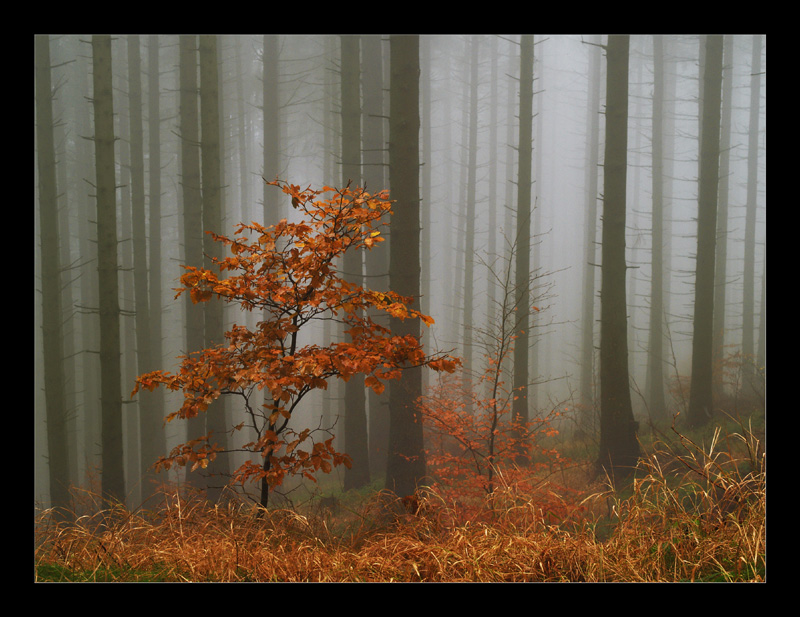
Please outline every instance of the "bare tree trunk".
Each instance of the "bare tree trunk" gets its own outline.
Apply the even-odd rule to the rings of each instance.
[[[69,505],[69,456],[67,434],[67,417],[63,350],[61,282],[61,268],[59,252],[60,240],[59,236],[55,146],[54,146],[49,35],[35,36],[35,46],[37,149],[39,184],[39,210],[41,243],[42,333],[44,364],[44,378],[50,503],[61,515]]]
[[[734,48],[732,35],[725,35],[723,56],[724,62],[722,83],[723,87],[720,147],[720,162],[718,199],[716,253],[715,260],[715,272],[713,354],[713,388],[715,397],[722,395],[724,386],[722,364],[724,357],[726,306],[728,225],[729,169],[731,136],[733,53]]]
[[[698,220],[693,341],[692,346],[692,369],[688,419],[692,427],[707,423],[713,410],[712,374],[713,354],[713,315],[717,205],[718,197],[720,125],[723,40],[721,35],[708,35],[706,39],[705,62],[703,74],[703,99],[702,130],[700,146],[700,172],[698,194]]]
[[[472,413],[473,330],[474,294],[474,272],[476,196],[478,113],[478,74],[479,36],[473,35],[468,40],[469,62],[469,99],[467,163],[466,201],[464,267],[464,278],[463,339],[462,387],[465,395],[464,401],[466,413]]]
[[[761,35],[754,35],[752,39],[751,79],[750,88],[750,119],[748,133],[747,198],[745,220],[743,289],[742,322],[742,354],[744,358],[745,379],[744,384],[748,394],[754,391],[756,353],[754,340],[755,332],[755,241],[758,178],[758,147],[760,104],[761,62],[762,48]]]
[[[626,210],[629,35],[610,35],[607,46],[606,129],[605,140],[602,239],[601,324],[600,359],[600,403],[601,407],[599,464],[613,477],[630,473],[637,462],[639,451],[630,393],[628,363],[625,242]]]
[[[263,97],[262,104],[263,126],[263,158],[264,162],[263,177],[268,181],[275,180],[280,173],[280,110],[279,87],[279,44],[280,40],[278,35],[264,35],[262,60],[263,64]],[[278,222],[282,217],[282,209],[280,205],[280,192],[265,184],[263,197],[264,225],[272,225]]]
[[[385,118],[383,85],[384,81],[383,42],[381,35],[361,36],[362,51],[362,75],[363,173],[366,188],[373,193],[387,188],[385,177],[385,148],[384,126]],[[389,420],[387,396],[378,395],[370,387],[368,391],[370,470],[386,470]],[[370,288],[379,291],[388,291],[389,247],[391,240],[388,227],[383,227],[382,233],[386,239],[380,248],[367,252],[365,257],[367,278]],[[373,314],[372,319],[383,319],[382,315]]]
[[[663,114],[664,92],[664,60],[663,39],[659,34],[653,37],[654,49],[654,81],[652,119],[652,199],[651,244],[652,248],[651,261],[651,282],[648,351],[648,393],[647,398],[650,416],[653,421],[660,422],[665,420],[667,416],[664,385],[663,328],[665,312],[664,307],[663,280],[663,253],[664,239],[663,222],[664,218],[663,207]]]
[[[203,263],[202,195],[201,190],[199,116],[197,35],[179,35],[180,55],[180,108],[179,116],[181,144],[181,178],[183,211],[184,265],[200,267]],[[186,353],[201,351],[204,346],[204,323],[203,306],[194,304],[187,293],[185,300]],[[205,416],[198,416],[187,421],[187,433],[189,438],[198,438],[205,434]],[[204,486],[200,474],[186,473],[187,482],[198,488]]]
[[[394,35],[390,37],[391,55],[390,102],[390,192],[395,201],[391,223],[390,274],[390,288],[401,295],[413,297],[412,308],[418,309],[420,284],[419,145],[420,116],[419,111],[419,35]],[[426,475],[426,464],[423,446],[423,428],[420,414],[415,404],[421,393],[421,368],[410,368],[403,371],[402,377],[390,384],[390,424],[386,487],[400,496],[412,495]],[[391,319],[392,334],[400,336],[420,337],[420,323],[418,319]]]
[[[598,174],[601,74],[601,51],[599,47],[599,36],[594,36],[589,49],[590,60],[588,101],[587,106],[587,149],[584,166],[585,180],[584,194],[586,202],[584,249],[586,255],[583,274],[582,315],[581,370],[581,404],[593,410],[595,401],[595,338],[594,334],[597,245],[596,247],[597,227]]]
[[[341,133],[342,185],[361,186],[361,120],[360,97],[360,41],[357,35],[344,35],[340,37],[341,47]],[[366,394],[363,375],[355,375],[345,383],[345,447],[353,462],[352,467],[345,470],[344,490],[359,488],[369,483],[370,479],[367,437]],[[363,251],[346,251],[343,260],[345,280],[359,286],[363,286]]]
[[[159,42],[158,35],[151,35],[149,39],[148,56],[149,102],[148,132],[149,136],[149,180],[150,184],[149,197],[149,252],[150,344],[151,364],[154,370],[160,368],[163,354],[162,295],[162,242],[161,185],[160,100],[160,83]],[[143,468],[149,472],[156,460],[148,457],[166,454],[166,438],[163,426],[164,410],[164,392],[160,388],[151,392],[150,415],[144,438],[152,441],[147,452],[143,451]],[[149,494],[148,487],[143,487],[143,494]]]
[[[521,40],[520,65],[520,95],[518,152],[519,158],[516,243],[517,247],[516,262],[516,293],[515,304],[517,312],[513,384],[515,394],[512,406],[512,416],[515,421],[524,424],[529,420],[528,386],[529,382],[529,359],[530,263],[532,195],[532,143],[533,115],[532,111],[534,47],[533,35],[522,35]]]
[[[221,197],[222,190],[221,177],[219,87],[217,41],[216,35],[201,35],[199,40],[200,73],[201,157],[202,191],[203,213],[202,219],[205,232],[211,231],[222,234],[223,223]],[[224,342],[223,304],[221,300],[216,299],[205,303],[205,313],[204,328],[206,349]],[[227,450],[227,435],[228,425],[225,402],[219,398],[207,409],[206,428],[211,435],[210,443],[219,445],[223,450]],[[210,501],[217,502],[226,479],[230,472],[227,454],[221,452],[208,467],[210,478],[206,485]],[[204,267],[208,269],[216,268],[211,260],[222,256],[220,243],[215,242],[207,232],[203,237]]]
[[[114,114],[113,109],[111,37],[107,35],[93,35],[92,40],[93,74],[93,97],[95,128],[95,152],[97,207],[98,276],[99,286],[101,402],[102,423],[101,436],[102,458],[102,495],[109,500],[124,503],[126,498],[123,457],[123,440],[121,406],[120,326],[119,319],[116,193],[114,138]]]

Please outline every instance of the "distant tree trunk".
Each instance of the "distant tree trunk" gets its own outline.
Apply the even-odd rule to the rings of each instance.
[[[218,233],[223,232],[221,196],[222,191],[221,178],[219,89],[217,41],[216,35],[201,35],[199,39],[200,74],[201,161],[203,214],[202,219],[204,232],[212,231]],[[217,299],[205,303],[204,323],[205,347],[210,348],[223,342],[224,334],[223,309],[222,300]],[[218,398],[207,410],[206,426],[211,444],[215,443],[226,451],[228,426],[225,402]],[[221,453],[208,465],[209,481],[206,485],[210,501],[217,502],[230,471],[227,454]],[[203,238],[204,268],[217,269],[211,259],[222,257],[220,243],[214,241],[206,232]]]
[[[601,407],[599,463],[612,477],[627,475],[637,463],[639,451],[629,385],[627,330],[625,234],[626,214],[629,35],[609,35],[607,47],[606,129],[605,141],[602,237],[600,363],[600,403]]]
[[[599,151],[599,134],[601,78],[601,51],[599,47],[599,36],[594,36],[589,47],[590,60],[587,111],[587,147],[584,166],[585,183],[584,194],[586,205],[584,243],[585,259],[583,275],[581,365],[581,404],[593,410],[595,401],[595,338],[594,334],[597,242],[598,163]]]
[[[141,375],[156,368],[151,359],[151,329],[150,309],[147,236],[146,230],[145,199],[143,124],[143,105],[141,83],[140,39],[138,35],[128,35],[128,70],[129,128],[132,238],[135,320],[136,372]],[[158,456],[165,452],[152,449],[156,442],[154,432],[161,431],[162,418],[154,418],[151,393],[145,392],[138,395],[139,426],[139,479],[136,483],[141,491],[141,500],[145,500],[153,493],[153,477],[150,469]]]
[[[268,181],[275,180],[280,173],[280,110],[279,87],[279,44],[280,40],[278,35],[264,35],[262,60],[263,66],[263,98],[262,105],[263,127],[263,158],[264,162],[263,177]],[[272,225],[278,222],[283,216],[280,201],[281,193],[273,187],[265,184],[263,197],[264,225]]]
[[[200,154],[197,35],[179,35],[180,55],[180,83],[179,118],[181,142],[181,178],[183,211],[184,265],[199,267],[203,265],[203,241]],[[204,307],[193,303],[187,294],[185,298],[186,348],[188,354],[204,349]],[[205,434],[205,416],[200,415],[187,421],[187,433],[189,438],[198,438]],[[202,477],[196,473],[186,473],[187,482],[199,488],[203,486]]]
[[[752,40],[752,56],[750,74],[750,116],[748,132],[747,187],[747,200],[745,212],[744,253],[742,320],[742,354],[744,358],[744,386],[748,394],[754,392],[754,379],[756,374],[755,335],[755,247],[758,174],[758,149],[760,102],[761,64],[762,46],[761,35],[753,35]]]
[[[250,192],[252,177],[249,171],[249,154],[248,141],[250,137],[250,127],[247,114],[247,104],[249,76],[244,73],[243,60],[242,37],[236,35],[234,39],[236,70],[236,100],[238,124],[237,144],[239,168],[240,198],[241,218],[243,222],[249,222],[255,219],[251,210],[251,199]]]
[[[497,183],[499,156],[498,127],[499,129],[498,114],[499,107],[498,94],[499,71],[498,66],[498,37],[492,37],[489,55],[491,64],[490,91],[490,99],[492,103],[490,107],[489,130],[489,147],[491,163],[489,168],[488,187],[488,227],[487,253],[491,260],[498,256],[497,251],[498,228],[497,205]],[[487,270],[486,319],[486,324],[496,324],[496,313],[498,292],[496,278]],[[493,390],[492,384],[486,383],[487,398],[492,398],[487,395]]]
[[[67,415],[63,357],[62,306],[61,291],[62,287],[59,248],[58,208],[55,148],[54,144],[50,56],[50,43],[48,35],[34,36],[35,49],[37,144],[38,166],[42,301],[42,333],[44,364],[44,379],[50,502],[60,515],[64,515],[70,500],[69,456],[67,430]]]
[[[469,63],[469,105],[468,128],[466,200],[466,225],[464,259],[464,277],[463,342],[462,386],[465,396],[464,401],[466,413],[472,413],[472,371],[473,339],[474,277],[475,229],[476,208],[478,109],[478,71],[479,37],[474,35],[468,39]]]
[[[661,35],[655,35],[653,39],[654,49],[654,79],[651,140],[652,148],[652,178],[651,265],[651,281],[648,356],[648,403],[650,416],[653,421],[662,422],[667,418],[664,384],[663,330],[664,316],[663,275],[663,244],[664,240],[663,223],[663,114],[664,92],[664,68],[663,39]]]
[[[162,297],[162,229],[161,200],[160,89],[159,35],[150,35],[148,53],[149,124],[148,128],[149,140],[149,180],[150,184],[149,197],[149,291],[150,343],[151,365],[154,370],[160,368],[163,354]],[[164,410],[164,394],[162,389],[158,388],[151,393],[150,410],[151,414],[141,438],[152,441],[147,451],[142,450],[143,462],[143,470],[151,471],[156,459],[150,456],[157,457],[166,453],[166,440],[163,426]],[[149,494],[149,487],[143,486],[143,497]]]
[[[691,388],[688,415],[689,425],[698,426],[708,422],[713,410],[712,374],[713,354],[713,313],[717,206],[718,196],[721,96],[723,40],[721,35],[710,35],[706,37],[705,62],[703,73],[703,100],[702,129],[700,145],[700,170],[698,194],[698,214],[694,317],[693,325]]]
[[[412,308],[418,309],[420,284],[419,147],[420,118],[419,113],[419,35],[392,35],[390,39],[391,59],[390,100],[390,194],[395,201],[391,223],[390,272],[390,288],[401,295],[413,297]],[[410,368],[403,371],[402,378],[390,383],[390,424],[386,487],[402,497],[412,494],[426,477],[426,464],[423,446],[423,425],[415,403],[421,394],[421,368]],[[392,334],[400,336],[420,337],[420,322],[416,319],[397,320],[391,319]]]
[[[420,52],[421,128],[422,141],[421,148],[422,155],[421,180],[421,239],[420,254],[421,258],[420,309],[425,314],[430,314],[431,284],[432,225],[432,160],[432,119],[431,115],[432,65],[431,51],[432,37],[422,37],[420,41]],[[430,341],[428,328],[423,328],[421,342],[423,346],[428,346]],[[429,371],[423,371],[422,378],[423,392],[427,389]]]
[[[529,316],[531,299],[530,280],[530,260],[532,193],[533,70],[534,56],[534,44],[533,35],[522,35],[521,40],[520,65],[520,100],[519,104],[518,173],[517,223],[516,240],[517,249],[515,273],[516,338],[514,344],[514,360],[512,418],[524,425],[529,419],[528,385],[529,381]]]
[[[731,137],[733,54],[733,35],[725,35],[723,56],[724,62],[722,82],[723,86],[720,149],[720,161],[717,222],[717,232],[715,265],[713,355],[713,388],[715,397],[722,395],[724,386],[722,364],[724,356],[726,310],[728,223],[729,170]]]
[[[107,35],[93,35],[92,40],[93,74],[93,97],[95,128],[95,148],[97,215],[98,275],[99,289],[100,345],[101,405],[102,422],[101,437],[102,459],[102,476],[101,489],[104,499],[124,503],[126,498],[123,458],[123,442],[121,404],[120,324],[119,318],[116,191],[114,142],[114,121],[112,79],[111,37]]]
[[[385,178],[385,144],[384,80],[383,43],[381,35],[366,35],[361,37],[362,53],[362,110],[363,175],[367,189],[373,193],[388,187]],[[377,395],[370,387],[368,391],[370,467],[372,473],[385,470],[387,463],[386,455],[388,442],[388,396]],[[388,291],[389,250],[390,238],[388,225],[381,230],[385,240],[379,248],[367,252],[365,256],[367,280],[370,288],[379,291]],[[384,320],[382,315],[372,314],[374,320]]]
[[[354,188],[361,185],[361,119],[360,96],[360,41],[357,35],[344,35],[340,37],[341,47],[341,132],[342,186],[350,185]],[[345,471],[344,486],[345,490],[360,488],[370,482],[370,475],[367,436],[366,395],[363,375],[355,375],[345,383],[345,447],[353,462],[353,466]],[[347,251],[343,259],[344,276],[346,281],[363,286],[363,251]]]

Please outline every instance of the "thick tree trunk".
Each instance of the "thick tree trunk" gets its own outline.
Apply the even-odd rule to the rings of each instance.
[[[390,272],[390,288],[397,293],[415,298],[410,307],[418,309],[420,284],[419,147],[420,116],[419,111],[419,35],[394,35],[390,38],[391,54],[390,102],[390,194],[395,201],[391,223]],[[386,487],[400,496],[412,495],[426,475],[426,464],[423,446],[423,425],[415,403],[421,394],[421,368],[410,368],[403,371],[402,377],[390,384],[390,424]],[[420,323],[418,319],[395,320],[391,321],[392,334],[400,336],[420,337]]]
[[[612,477],[627,475],[637,463],[639,452],[629,386],[627,330],[625,234],[626,228],[626,205],[629,35],[610,35],[607,46],[606,135],[605,141],[602,235],[602,250],[600,378],[601,429],[599,463]]]
[[[698,221],[695,290],[694,325],[692,348],[692,369],[688,421],[693,426],[699,426],[708,421],[713,411],[713,386],[712,381],[713,349],[713,313],[718,189],[723,38],[719,35],[708,35],[706,39],[705,67],[703,74],[703,102],[702,129],[700,147],[700,172],[698,194]]]
[[[99,291],[101,402],[102,425],[101,434],[102,462],[101,490],[105,499],[124,503],[126,498],[123,458],[123,441],[121,405],[120,328],[119,315],[117,230],[114,120],[112,86],[111,37],[107,35],[94,35],[92,39],[93,73],[93,97],[95,128],[95,148],[97,215],[98,277]]]
[[[62,328],[61,269],[59,251],[58,209],[55,148],[54,144],[49,35],[35,36],[36,109],[37,131],[37,157],[38,163],[42,301],[42,333],[44,364],[44,379],[50,503],[61,515],[69,505],[69,461]]]

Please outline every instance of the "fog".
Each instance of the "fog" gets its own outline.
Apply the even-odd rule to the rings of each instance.
[[[476,371],[481,361],[478,348],[465,349],[464,277],[469,179],[474,177],[473,261],[472,322],[475,331],[489,323],[491,289],[486,263],[501,267],[515,234],[520,62],[519,35],[423,35],[420,42],[421,143],[422,309],[437,322],[425,335],[426,346],[469,357]],[[595,270],[595,320],[599,319],[600,271],[599,231],[595,247],[586,247],[587,172],[592,84],[599,84],[599,141],[597,168],[597,229],[602,225],[602,168],[605,90],[603,35],[535,35],[533,121],[533,234],[531,264],[539,285],[532,302],[540,309],[532,336],[536,408],[561,408],[565,435],[571,430],[580,398],[583,277],[587,262]],[[278,94],[278,168],[265,171],[265,139],[263,63],[265,36],[221,34],[218,38],[223,230],[230,235],[238,222],[264,221],[264,175],[306,187],[341,186],[338,35],[282,35],[277,37],[279,79],[265,90]],[[70,483],[96,488],[102,449],[96,411],[99,398],[97,236],[91,35],[50,35],[50,65],[57,192],[63,379]],[[664,271],[668,405],[679,408],[672,383],[691,374],[698,199],[699,115],[703,36],[665,36],[664,176],[666,245]],[[153,367],[174,370],[186,348],[184,299],[173,299],[184,260],[178,35],[139,37],[145,219],[149,261],[154,243],[160,247],[160,263],[146,266],[160,271],[160,358]],[[766,39],[761,37],[756,178],[748,175],[753,35],[733,35],[726,48],[724,81],[730,84],[730,142],[726,149],[727,249],[724,284],[724,342],[726,355],[742,351],[748,190],[756,189],[753,337],[763,347],[766,215]],[[634,411],[639,418],[648,416],[646,396],[652,214],[653,35],[632,35],[630,48],[626,243],[629,365]],[[137,403],[129,397],[138,373],[133,248],[130,65],[128,35],[112,36],[123,434],[126,485],[133,503],[139,497]],[[34,499],[46,504],[50,498],[44,364],[42,242],[38,149],[34,135]],[[325,396],[335,408],[340,389],[334,386],[307,399],[294,422],[316,424]],[[389,43],[379,36],[383,59],[383,124],[389,119]],[[185,427],[178,421],[164,426],[167,448],[186,440]],[[477,44],[476,105],[471,107],[470,51]],[[160,237],[153,237],[152,215],[153,190],[159,191]],[[366,186],[371,192],[389,187],[388,152],[378,152],[385,186]],[[228,306],[224,315],[226,326],[253,319]],[[591,54],[601,53],[599,81],[592,81]],[[164,406],[167,414],[180,405],[180,397],[167,392]],[[154,44],[158,53],[158,82],[151,79]],[[283,195],[280,216],[294,216]],[[171,472],[170,479],[182,480],[183,470]],[[324,337],[321,325],[312,336]]]

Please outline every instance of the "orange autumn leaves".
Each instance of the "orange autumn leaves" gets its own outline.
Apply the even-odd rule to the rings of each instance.
[[[370,250],[384,240],[379,227],[391,204],[384,191],[373,196],[361,189],[304,189],[277,181],[268,183],[284,190],[301,216],[299,221],[282,220],[269,228],[256,223],[239,224],[232,238],[212,233],[213,238],[227,247],[229,256],[216,260],[214,269],[186,266],[176,297],[188,292],[193,302],[202,303],[217,298],[258,314],[262,320],[253,328],[235,325],[226,333],[226,343],[182,358],[178,372],[155,371],[138,377],[135,391],[162,386],[183,393],[183,403],[166,421],[194,417],[222,395],[239,395],[249,419],[233,429],[248,428],[255,438],[241,448],[270,458],[270,465],[245,464],[234,473],[238,482],[265,478],[270,485],[279,485],[286,473],[300,473],[310,476],[317,470],[330,471],[330,466],[349,462],[346,456],[335,451],[330,438],[317,442],[310,430],[295,432],[286,424],[302,399],[312,390],[325,389],[330,378],[348,380],[358,374],[365,376],[365,386],[382,394],[387,380],[399,378],[404,368],[424,365],[438,371],[454,372],[459,360],[445,355],[427,355],[415,336],[394,336],[389,328],[371,319],[377,310],[395,319],[419,319],[429,327],[434,320],[409,307],[412,299],[390,292],[371,291],[344,279],[338,269],[345,251]],[[157,463],[164,468],[174,464],[202,467],[220,451],[202,438],[179,446]],[[325,345],[312,343],[307,324],[327,318],[344,324],[345,340]],[[257,404],[253,395],[258,391],[266,402]],[[299,446],[311,443],[310,450]]]

